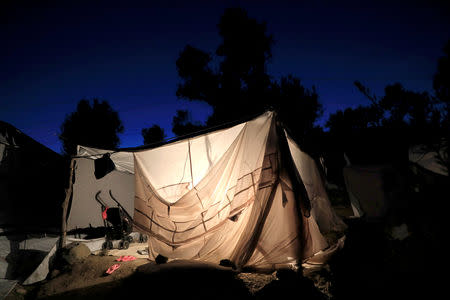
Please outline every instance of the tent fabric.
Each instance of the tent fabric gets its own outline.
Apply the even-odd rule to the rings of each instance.
[[[0,228],[8,228],[21,231],[56,232],[61,226],[60,210],[62,198],[64,197],[64,186],[63,177],[65,165],[62,156],[41,144],[8,123],[0,121],[0,193],[1,197],[0,206]]]
[[[386,179],[386,174],[393,172],[390,166],[379,165],[373,166],[356,166],[352,165],[344,167],[343,172],[344,178],[352,209],[356,217],[363,217],[371,219],[376,219],[385,217],[389,206],[389,201],[387,196]]]
[[[424,168],[434,173],[446,176],[448,176],[448,171],[446,167],[440,163],[437,157],[438,152],[434,151],[430,151],[426,146],[422,145],[417,145],[409,148],[409,161],[415,163]],[[440,156],[445,157],[446,148],[442,147],[440,150]]]
[[[102,209],[100,204],[96,201],[95,197],[98,192],[102,200],[110,207],[117,207],[117,205],[110,196],[109,191],[119,201],[126,211],[132,214],[134,210],[134,175],[129,173],[125,168],[123,172],[116,169],[99,179],[96,179],[94,173],[95,172],[94,161],[91,156],[86,157],[80,157],[76,158],[75,173],[75,181],[73,185],[73,191],[71,204],[69,208],[67,223],[67,231],[71,230],[92,227],[100,227],[104,226],[104,222],[102,218]],[[117,164],[113,157],[123,157],[126,155],[116,156],[110,155],[117,168]],[[91,154],[98,151],[92,151]],[[97,152],[104,152],[100,150]]]
[[[261,269],[272,269],[301,262],[329,246],[323,235],[329,230],[340,230],[345,226],[333,212],[322,185],[313,183],[321,180],[314,162],[306,158],[292,139],[288,138],[288,153],[281,147],[287,136],[279,134],[273,112],[268,112],[259,117],[228,129],[181,141],[158,148],[134,152],[135,181],[135,202],[134,221],[137,229],[148,234],[150,259],[155,259],[158,253],[169,258],[202,260],[217,263],[223,259],[231,259],[237,266]],[[306,184],[306,191],[313,200],[311,217],[301,212],[303,203],[308,201],[307,196],[299,193],[294,187],[299,184],[290,174],[285,155],[292,155],[297,170]],[[316,168],[306,171],[302,169],[312,167]]]
[[[68,229],[104,226],[101,207],[94,197],[100,191],[101,198],[110,208],[117,205],[109,198],[109,191],[133,217],[135,229],[149,236],[149,258],[153,260],[160,254],[173,259],[193,259],[216,263],[228,258],[240,267],[271,270],[311,260],[315,264],[322,262],[341,246],[330,245],[324,236],[331,231],[344,231],[345,225],[332,209],[316,164],[287,134],[277,122],[273,112],[267,112],[255,119],[227,128],[180,140],[151,149],[135,148],[108,150],[79,146],[76,162],[72,201],[69,208]],[[105,153],[109,153],[116,169],[101,178],[95,179],[95,159],[101,158]]]
[[[134,165],[133,156],[131,152],[123,151],[115,151],[100,149],[84,146],[79,145],[77,148],[77,158],[92,159],[94,160],[102,157],[105,153],[110,153],[110,158],[114,163],[117,171],[123,172],[131,174],[134,174]]]
[[[287,133],[286,134],[291,154],[296,167],[300,175],[302,181],[306,189],[311,205],[311,211],[314,219],[316,220],[320,227],[321,232],[327,233],[333,231],[340,232],[345,230],[347,226],[332,208],[330,210],[330,203],[322,177],[316,163],[309,155],[302,151],[292,138],[291,139]]]
[[[67,231],[83,228],[104,226],[101,211],[101,206],[95,199],[96,193],[100,191],[100,196],[110,208],[118,205],[109,197],[109,190],[130,215],[133,215],[134,209],[134,192],[135,185],[134,178],[134,160],[133,153],[129,151],[116,151],[101,149],[78,145],[77,150],[75,173],[75,182],[73,186],[73,192],[71,204],[69,208],[67,227]],[[229,141],[233,140],[243,125],[242,124],[234,126],[225,132],[216,132],[197,138],[198,143],[204,143],[205,147],[205,152],[196,152],[200,157],[193,157],[196,161],[200,161],[201,156],[207,159],[201,161],[206,165],[211,165],[223,154],[224,150],[228,148]],[[100,179],[95,179],[95,159],[101,158],[105,153],[110,153],[110,157],[115,166],[115,170]],[[167,147],[162,147],[154,149],[155,155],[154,165],[164,168],[168,162],[165,158],[167,154],[165,150]],[[154,172],[156,179],[164,174]],[[197,142],[190,145],[194,150],[197,146]],[[195,167],[200,168],[204,166],[197,163]],[[182,177],[186,177],[191,175],[183,173]]]

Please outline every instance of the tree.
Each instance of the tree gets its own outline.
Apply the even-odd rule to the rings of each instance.
[[[69,156],[77,154],[77,145],[82,145],[99,148],[108,149],[113,149],[118,147],[120,143],[118,134],[123,132],[124,128],[117,112],[113,110],[107,101],[97,99],[93,99],[92,106],[88,100],[83,99],[78,102],[76,111],[67,115],[61,126],[61,131],[59,137],[63,145],[63,154]]]
[[[302,86],[300,79],[290,74],[287,76],[282,76],[279,82],[275,81],[271,83],[271,97],[270,106],[278,112],[280,118],[286,126],[290,129],[293,136],[300,144],[304,145],[308,136],[317,129],[315,123],[318,118],[322,115],[323,111],[322,105],[319,101],[319,97],[314,87],[310,90]]]
[[[366,106],[360,106],[354,109],[348,108],[343,111],[339,110],[330,116],[326,124],[333,136],[332,140],[335,145],[341,142],[340,151],[367,152],[369,147],[375,155],[381,156],[384,151],[385,158],[394,160],[399,157],[405,157],[404,152],[411,146],[420,144],[427,145],[428,149],[439,153],[443,145],[443,135],[445,124],[445,114],[441,108],[446,107],[445,100],[441,101],[439,97],[445,98],[447,94],[445,85],[446,71],[445,67],[448,61],[442,57],[439,61],[438,73],[435,77],[434,84],[436,91],[436,96],[432,97],[428,92],[418,92],[407,90],[399,83],[392,84],[385,87],[383,97],[378,97],[371,93],[370,89],[357,81],[353,84],[370,100],[370,104]],[[360,142],[367,138],[365,143]]]
[[[371,95],[370,90],[362,85],[360,82],[355,82],[355,86],[372,102],[369,106],[360,107],[359,110],[364,110],[370,113],[366,116],[366,120],[370,123],[370,127],[374,127],[390,129],[403,130],[405,134],[409,134],[409,144],[425,143],[439,131],[441,114],[433,97],[426,92],[417,92],[406,90],[399,82],[385,87],[383,97],[379,98],[375,95]],[[331,115],[330,121],[336,116]],[[328,122],[331,127],[333,122]]]
[[[271,78],[267,72],[267,64],[272,57],[273,37],[267,33],[266,24],[249,17],[246,11],[240,8],[226,9],[219,22],[218,28],[222,41],[216,50],[214,55],[189,45],[184,48],[176,62],[177,70],[181,80],[177,90],[177,97],[193,101],[199,100],[205,102],[213,108],[213,112],[206,122],[208,126],[214,126],[246,118],[261,113],[267,109],[275,109],[285,124],[289,126],[296,137],[303,137],[315,128],[314,123],[322,112],[316,91],[304,88],[299,79],[292,75],[285,76],[278,81]]]
[[[450,39],[445,46],[443,50],[445,55],[439,58],[438,62],[437,71],[433,79],[433,86],[435,93],[436,97],[440,103],[444,104],[444,107],[447,120],[450,118],[449,114],[450,104]]]
[[[164,140],[166,136],[164,132],[164,129],[162,128],[158,125],[154,124],[154,125],[148,128],[146,128],[142,129],[141,133],[143,137],[143,141],[144,145],[150,144],[162,141]]]
[[[177,110],[177,114],[173,117],[172,126],[172,131],[178,136],[183,136],[200,131],[206,127],[200,124],[193,123],[190,116],[188,111],[186,110]]]
[[[339,110],[332,114],[331,113],[328,120],[325,125],[329,129],[332,134],[335,134],[340,136],[344,136],[351,132],[355,130],[362,130],[368,128],[372,128],[377,127],[380,121],[377,112],[373,106],[361,106],[361,105],[356,108],[347,108],[344,110]]]
[[[440,129],[442,138],[435,142],[433,147],[438,156],[440,163],[447,168],[448,172],[450,172],[450,39],[443,49],[444,55],[438,59],[437,71],[433,79],[433,86],[435,93],[435,99],[440,111],[440,117],[441,124]]]

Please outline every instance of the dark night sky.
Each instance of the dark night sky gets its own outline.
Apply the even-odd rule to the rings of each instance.
[[[290,73],[301,78],[306,88],[315,85],[325,110],[321,123],[335,110],[369,103],[352,85],[357,79],[381,96],[387,84],[399,82],[412,91],[432,91],[432,78],[444,45],[450,37],[450,9],[446,1],[345,1],[320,0],[310,1],[193,1],[123,1],[47,1],[47,5],[7,0],[0,3],[0,119],[10,123],[58,153],[61,147],[57,134],[65,115],[75,110],[79,99],[97,97],[107,100],[119,113],[126,130],[121,136],[121,147],[142,145],[141,129],[159,123],[171,137],[171,121],[177,109],[190,109],[194,120],[204,121],[211,111],[206,104],[189,102],[177,99],[175,94],[178,78],[174,62],[187,43],[209,52],[214,52],[220,41],[216,26],[225,7],[240,5],[247,9],[249,16],[267,22],[268,32],[274,35],[273,57],[267,70],[275,79]]]

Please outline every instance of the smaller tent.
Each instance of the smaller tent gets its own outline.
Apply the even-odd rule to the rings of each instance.
[[[419,166],[424,169],[436,174],[444,176],[450,176],[447,169],[439,158],[440,156],[444,160],[450,159],[446,155],[447,148],[443,146],[438,150],[440,151],[430,150],[428,146],[422,145],[417,145],[409,148],[409,161],[415,165]]]
[[[27,285],[43,279],[47,274],[50,261],[56,249],[56,244],[61,228],[61,205],[64,198],[64,183],[65,165],[62,156],[41,144],[6,122],[0,121],[0,279],[0,298],[7,293],[17,281]]]
[[[50,232],[58,232],[61,227],[61,205],[64,198],[64,182],[65,166],[62,156],[41,144],[6,122],[0,121],[0,195],[1,199],[0,206],[0,227],[23,232],[41,231]]]
[[[449,197],[449,174],[444,162],[448,160],[446,144],[442,142],[442,146],[433,150],[424,145],[418,145],[411,147],[409,152],[410,170],[411,170],[410,177],[411,186],[414,193],[414,197],[418,203],[422,203],[421,199],[428,199],[427,202],[430,205],[444,201]],[[437,211],[433,211],[433,218],[437,220],[441,220],[444,213],[441,209]],[[438,154],[437,149],[439,149],[439,156]]]
[[[442,193],[437,190],[445,191],[448,175],[448,171],[439,159],[436,151],[432,151],[426,145],[417,145],[409,148],[408,152],[396,154],[395,158],[403,162],[407,157],[408,159],[406,166],[396,164],[385,157],[385,163],[367,164],[351,164],[353,160],[348,161],[349,164],[343,168],[344,179],[354,216],[375,220],[383,219],[394,214],[402,214],[401,211],[406,209],[406,198],[412,197],[406,195],[408,188],[417,190],[426,188],[428,195]],[[446,147],[440,147],[440,157],[445,160]],[[407,176],[406,174],[409,170],[413,171],[414,176]],[[370,157],[365,159],[370,161]],[[380,159],[376,157],[372,160]]]
[[[104,223],[102,216],[102,206],[95,200],[98,192],[100,197],[109,207],[116,207],[117,205],[111,197],[110,193],[118,200],[128,213],[133,214],[134,208],[134,191],[135,183],[133,153],[126,151],[110,151],[81,146],[78,146],[78,153],[75,159],[75,168],[73,190],[71,201],[68,208],[67,223],[67,230],[70,231],[78,229],[103,227]],[[95,160],[100,158],[106,153],[111,153],[110,158],[114,163],[115,169],[101,178],[96,179],[95,172]]]
[[[389,194],[390,192],[388,186],[389,180],[395,173],[394,169],[388,165],[368,165],[358,166],[351,165],[344,167],[343,172],[347,191],[352,209],[355,217],[363,217],[374,220],[383,218],[386,216],[390,203]]]

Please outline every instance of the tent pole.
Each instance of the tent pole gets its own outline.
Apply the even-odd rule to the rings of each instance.
[[[70,170],[69,185],[65,192],[65,199],[62,205],[63,212],[62,213],[62,223],[60,243],[60,248],[64,247],[66,243],[67,223],[67,214],[68,206],[73,189],[73,175],[76,162],[74,158],[72,158],[70,166]]]

